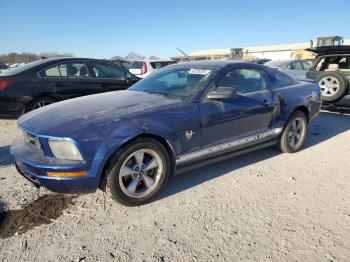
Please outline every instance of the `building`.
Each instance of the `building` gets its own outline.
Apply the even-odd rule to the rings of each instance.
[[[298,43],[275,45],[259,46],[255,46],[239,48],[232,48],[216,49],[202,50],[196,51],[192,53],[187,56],[176,56],[170,58],[176,61],[203,60],[247,60],[247,61],[256,59],[261,58],[265,58],[273,60],[300,59],[313,59],[314,57],[313,53],[304,50],[311,47],[311,42],[305,42],[303,43]],[[350,45],[350,40],[345,40],[343,45]]]

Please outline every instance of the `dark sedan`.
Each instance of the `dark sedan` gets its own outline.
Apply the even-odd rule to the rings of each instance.
[[[139,78],[129,73],[126,69],[111,62],[103,60],[80,58],[55,58],[36,61],[0,74],[0,111],[2,114],[22,112],[28,112],[33,110],[59,101],[76,97],[111,91],[126,89],[139,80]]]

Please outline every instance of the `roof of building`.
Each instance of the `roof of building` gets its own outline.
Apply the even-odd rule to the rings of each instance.
[[[275,45],[253,46],[243,47],[241,48],[244,54],[245,53],[251,53],[272,52],[287,51],[302,50],[308,48],[310,48],[310,42],[303,42],[301,43],[281,44]],[[239,48],[224,48],[220,49],[210,49],[200,50],[193,52],[189,54],[189,57],[194,57],[225,56],[229,56],[232,54],[232,50],[237,49],[241,49]],[[350,45],[350,39],[346,40],[344,40],[344,45]]]

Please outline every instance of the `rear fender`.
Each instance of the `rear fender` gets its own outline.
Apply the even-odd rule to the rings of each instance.
[[[280,108],[279,114],[275,118],[275,123],[276,127],[283,127],[287,122],[291,114],[299,108],[302,109],[304,108],[308,113],[308,117],[311,121],[319,113],[321,104],[321,95],[320,90],[317,84],[304,82],[299,84],[299,86],[291,86],[294,88],[283,88],[275,90],[274,91],[279,104]]]

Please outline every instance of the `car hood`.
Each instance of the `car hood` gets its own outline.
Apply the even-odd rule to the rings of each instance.
[[[45,136],[64,137],[69,137],[75,139],[81,139],[87,136],[92,137],[96,136],[100,137],[108,134],[116,128],[116,123],[119,122],[135,121],[144,114],[166,110],[181,104],[183,100],[170,99],[160,95],[152,94],[143,92],[124,90],[93,95],[72,99],[50,105],[33,111],[21,117],[18,122],[20,127],[34,134]]]

